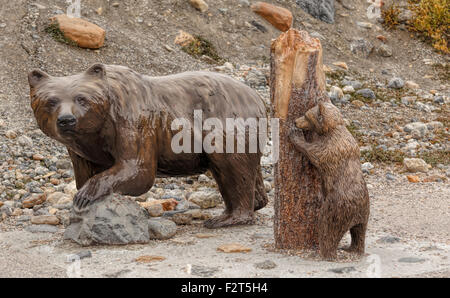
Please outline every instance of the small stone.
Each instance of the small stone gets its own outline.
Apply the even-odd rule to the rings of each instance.
[[[160,204],[155,204],[148,206],[146,209],[151,217],[161,217],[164,212],[163,206]]]
[[[328,271],[331,272],[339,274],[348,273],[355,271],[356,271],[356,268],[352,266],[348,266],[350,267],[342,267],[329,269]]]
[[[270,260],[266,260],[266,261],[258,263],[255,264],[255,267],[259,269],[268,270],[273,269],[277,267],[276,263]]]
[[[423,159],[417,158],[406,158],[403,160],[403,164],[409,172],[415,173],[416,172],[420,172],[427,173],[429,168],[429,166]]]
[[[201,0],[189,0],[190,4],[195,8],[201,12],[203,13],[204,12],[208,10],[208,5],[205,1]]]
[[[377,49],[377,54],[382,57],[391,57],[393,54],[392,49],[387,45],[385,44],[381,44]]]
[[[218,247],[217,250],[222,252],[229,253],[235,253],[246,252],[250,252],[252,249],[248,247],[242,245],[238,243],[231,243],[229,244],[225,244]]]
[[[185,212],[187,214],[191,214],[193,219],[202,220],[206,220],[211,218],[211,215],[207,213],[203,212],[199,209],[192,209]]]
[[[413,257],[406,257],[398,259],[398,262],[409,263],[420,263],[426,261],[426,259]]]
[[[57,225],[61,222],[60,221],[57,216],[51,215],[41,215],[39,216],[35,216],[31,217],[31,223],[34,224],[40,225],[42,224],[53,225]]]
[[[15,217],[23,215],[23,210],[19,208],[17,208],[12,212],[11,216],[15,216]]]
[[[346,86],[341,90],[345,93],[351,93],[355,92],[355,90],[353,86],[349,85]]]
[[[44,160],[44,156],[40,154],[36,153],[38,154],[33,154],[32,159],[35,160],[39,161]]]
[[[339,67],[344,69],[347,70],[348,70],[348,67],[346,63],[341,61],[337,61],[339,62],[333,62],[332,64]]]
[[[378,241],[382,243],[395,243],[400,242],[400,238],[392,236],[385,236],[381,238]]]
[[[26,146],[30,147],[33,146],[33,142],[31,138],[25,135],[20,136],[17,140],[18,142],[21,146]]]
[[[387,39],[385,36],[382,35],[378,35],[375,37],[384,43],[386,43]]]
[[[119,7],[120,3],[116,2],[115,2],[111,5],[114,7]]]
[[[32,208],[36,205],[40,205],[42,204],[46,201],[47,195],[45,194],[33,194],[30,198],[23,201],[22,203],[22,207],[25,208]]]
[[[92,256],[92,255],[91,251],[87,250],[83,250],[85,251],[81,251],[75,254],[79,257],[80,260],[86,258],[91,258]]]
[[[388,88],[396,89],[400,89],[403,88],[404,84],[405,84],[403,80],[402,79],[398,77],[395,77],[391,79],[388,84]]]
[[[59,229],[53,225],[49,225],[44,224],[40,225],[32,225],[25,228],[26,231],[33,233],[55,233],[59,231]]]
[[[201,174],[200,176],[199,174],[198,181],[198,182],[203,183],[209,182],[211,180],[208,178],[209,177],[203,174]]]
[[[194,275],[202,277],[212,277],[219,269],[220,268],[214,267],[200,266],[196,265],[192,265],[190,272],[193,276]]]
[[[354,39],[350,44],[350,49],[352,53],[358,56],[366,58],[370,55],[373,50],[374,47],[372,43],[362,38],[357,38],[359,39]]]
[[[391,173],[387,173],[386,175],[386,179],[390,181],[395,181],[396,180],[394,175]]]
[[[141,256],[135,259],[134,261],[138,263],[146,263],[157,262],[165,260],[166,258],[162,256],[150,255],[143,255],[145,256]]]
[[[64,193],[60,192],[56,192],[49,194],[47,197],[47,202],[52,205],[56,205],[54,204],[58,203],[59,199],[65,195]]]
[[[272,188],[272,186],[270,182],[266,181],[264,181],[264,187],[266,192],[270,192]]]
[[[410,105],[416,102],[417,98],[416,96],[405,96],[401,98],[401,103],[405,105]]]
[[[213,208],[220,204],[222,202],[222,198],[220,194],[218,192],[214,191],[199,191],[195,192],[189,197],[189,201],[196,204],[202,208],[202,209]]]
[[[360,28],[371,29],[373,26],[373,24],[368,22],[356,22],[357,26],[362,27]]]
[[[174,41],[174,43],[183,47],[184,46],[186,46],[195,41],[195,38],[190,34],[184,31],[180,30]]]
[[[332,24],[334,23],[335,13],[334,0],[296,0],[297,5],[302,9],[315,18],[327,23]]]
[[[191,214],[182,213],[179,213],[175,214],[171,217],[172,221],[173,221],[178,225],[189,225],[193,222],[192,221],[193,218]]]
[[[362,171],[366,173],[369,173],[371,169],[375,168],[374,167],[370,162],[366,162],[362,164],[361,167]]]
[[[17,133],[13,130],[9,130],[5,132],[5,136],[9,139],[15,139],[17,137]]]
[[[150,219],[148,222],[148,230],[150,238],[151,239],[156,239],[163,240],[168,239],[174,236],[176,232],[177,228],[175,223],[172,221],[167,219],[157,218],[159,219],[154,218],[156,219]]]
[[[375,93],[370,89],[366,88],[367,89],[361,89],[357,91],[356,92],[357,95],[360,95],[365,98],[370,99],[375,99],[376,97]]]
[[[417,135],[418,134],[419,137],[423,137],[428,133],[428,129],[427,125],[421,122],[413,122],[404,126],[404,129],[403,127],[404,132],[411,133],[409,134],[413,135],[415,131]]]
[[[178,204],[178,202],[176,199],[170,198],[169,199],[153,200],[145,202],[139,202],[140,206],[148,210],[148,208],[156,204],[162,205],[163,211],[171,211],[175,210]]]
[[[438,121],[432,121],[426,124],[427,128],[429,131],[433,131],[438,130],[444,127],[443,123]]]
[[[252,11],[261,16],[265,19],[275,27],[281,31],[287,31],[292,26],[293,18],[292,14],[289,10],[282,7],[263,2],[257,2],[251,6]]]
[[[412,81],[406,81],[405,83],[405,87],[409,89],[419,89],[420,86],[416,83]]]
[[[79,47],[84,48],[97,49],[103,46],[106,34],[105,30],[98,26],[83,19],[74,17],[70,17],[65,14],[61,14],[53,17],[52,22],[56,24],[63,33],[65,37],[75,42]]]
[[[340,88],[336,86],[332,86],[330,89],[330,91],[329,96],[332,101],[340,101],[344,96],[343,90]]]
[[[64,188],[64,193],[69,195],[73,197],[77,192],[76,183],[75,181],[70,182],[72,183],[67,184]]]
[[[206,233],[199,233],[194,236],[197,238],[202,239],[215,237],[218,235]]]
[[[420,182],[420,180],[418,176],[412,175],[408,175],[407,177],[408,181],[412,183],[416,183]]]
[[[352,104],[358,108],[360,108],[365,105],[364,104],[362,101],[358,100],[354,100],[353,102],[352,100]]]

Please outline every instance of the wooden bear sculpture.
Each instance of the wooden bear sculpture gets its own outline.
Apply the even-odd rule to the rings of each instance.
[[[296,120],[296,126],[301,129],[314,131],[318,134],[311,143],[306,141],[302,131],[296,130],[291,131],[289,136],[296,149],[300,152],[317,168],[322,179],[322,184],[325,200],[319,214],[319,247],[321,256],[325,259],[331,260],[336,258],[337,249],[340,241],[346,232],[350,229],[351,243],[349,250],[360,254],[364,253],[365,245],[365,235],[369,214],[369,195],[360,165],[360,153],[357,143],[345,126],[342,115],[332,103],[321,103],[306,112],[305,116]]]

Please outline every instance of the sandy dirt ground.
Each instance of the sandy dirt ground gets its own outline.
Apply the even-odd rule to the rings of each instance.
[[[381,178],[373,174],[368,180],[368,185],[371,196],[371,211],[366,248],[366,255],[360,258],[349,255],[341,249],[337,262],[321,262],[314,253],[289,251],[278,251],[274,247],[272,219],[273,213],[273,203],[259,211],[255,225],[234,227],[214,230],[205,229],[200,222],[187,226],[180,226],[175,237],[164,241],[152,241],[148,244],[108,247],[103,246],[83,247],[66,240],[62,240],[62,232],[53,234],[22,231],[5,232],[0,234],[0,277],[450,277],[450,239],[449,235],[450,217],[450,185],[440,183],[408,184],[404,181],[380,183]],[[251,248],[252,252],[242,253],[225,253],[217,251],[217,247],[228,243],[239,243]],[[162,256],[165,260],[146,263],[139,263],[134,260],[141,256]],[[89,250],[91,257],[83,258],[78,262],[69,262],[72,254],[86,254]],[[348,233],[341,242],[341,248],[347,247],[350,239]],[[198,238],[199,234],[210,234],[211,238]],[[212,215],[221,212],[220,208],[211,210]],[[264,267],[258,263],[270,264]]]

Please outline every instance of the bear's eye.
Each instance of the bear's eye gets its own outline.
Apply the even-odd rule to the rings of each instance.
[[[60,101],[56,98],[50,98],[47,102],[47,106],[51,108],[53,108],[57,106],[59,102]]]
[[[83,106],[87,105],[87,101],[86,97],[82,96],[77,96],[75,100],[79,105]]]

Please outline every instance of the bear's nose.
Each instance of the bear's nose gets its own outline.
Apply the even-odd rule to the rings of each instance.
[[[76,123],[76,118],[72,115],[63,115],[59,117],[58,116],[57,123],[58,127],[62,128],[63,129],[69,129],[74,127]]]

